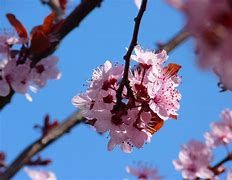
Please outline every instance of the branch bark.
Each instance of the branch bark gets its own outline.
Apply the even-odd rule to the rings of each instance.
[[[67,36],[74,28],[78,27],[82,20],[93,10],[97,7],[101,6],[100,5],[103,0],[82,0],[82,1],[73,11],[65,20],[62,26],[56,34],[58,35],[59,39],[59,41],[52,44],[52,47],[41,54],[37,55],[32,58],[34,64],[40,61],[41,59],[46,57],[53,53],[57,48],[57,47],[61,40]],[[4,97],[0,96],[0,110],[1,110],[9,103],[10,103],[12,98],[14,94],[14,92],[12,89],[9,95]]]
[[[163,49],[167,51],[168,53],[175,49],[175,48],[187,39],[190,35],[187,31],[184,30],[184,27],[180,32],[169,41],[166,44],[159,46],[159,49]]]
[[[137,45],[137,39],[140,25],[141,21],[141,20],[146,9],[147,4],[147,0],[143,0],[137,16],[134,20],[135,22],[133,34],[129,48],[125,56],[124,55],[125,64],[123,78],[117,91],[117,96],[116,94],[117,101],[117,105],[121,106],[120,105],[122,100],[122,92],[125,85],[127,86],[127,90],[130,91],[130,89],[128,79],[128,74],[130,65],[130,61],[131,55],[135,46]]]
[[[70,132],[71,129],[82,122],[83,122],[84,118],[81,116],[79,112],[76,112],[68,118],[60,125],[56,128],[52,129],[46,136],[40,138],[27,147],[14,161],[6,170],[0,177],[0,180],[8,180],[14,176],[32,157],[44,149],[49,145],[57,140],[61,137],[66,133]]]
[[[211,170],[214,172],[217,172],[218,168],[219,168],[224,164],[229,161],[232,161],[232,152],[230,153],[224,158],[212,167],[211,166]]]

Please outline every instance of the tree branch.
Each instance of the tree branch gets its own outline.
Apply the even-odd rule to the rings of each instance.
[[[58,32],[55,32],[59,38],[59,41],[52,44],[51,48],[47,49],[46,51],[36,55],[32,57],[33,63],[34,64],[35,64],[41,60],[41,59],[46,57],[53,53],[57,48],[57,47],[61,40],[69,34],[75,27],[79,26],[80,22],[93,10],[100,5],[103,0],[82,0],[82,1],[73,11],[64,21],[63,25],[62,26],[59,30]],[[11,100],[14,94],[14,92],[12,89],[10,93],[8,96],[4,97],[0,96],[0,110],[2,110],[5,106],[6,105],[11,102]]]
[[[159,49],[163,49],[167,51],[168,53],[175,49],[178,45],[185,41],[190,35],[188,32],[183,29],[179,32],[179,33],[166,43],[167,44],[161,45],[160,44]]]
[[[11,102],[11,100],[15,92],[11,89],[9,94],[8,95],[4,97],[5,96],[0,96],[0,110],[2,110],[5,106],[6,105]]]
[[[122,92],[125,85],[126,85],[128,92],[130,89],[128,79],[128,74],[130,65],[130,61],[131,55],[135,46],[137,45],[137,39],[140,25],[141,21],[141,20],[146,9],[147,1],[148,0],[143,0],[137,16],[134,20],[135,21],[134,30],[130,45],[128,50],[125,56],[124,55],[125,64],[123,78],[117,91],[116,97],[117,99],[117,105],[119,105],[121,104],[122,96]]]
[[[217,172],[218,172],[218,168],[220,167],[225,163],[229,161],[232,161],[232,152],[230,153],[223,159],[216,164],[212,167],[210,168],[214,173],[215,171],[217,176],[218,175]]]
[[[70,130],[78,124],[80,124],[84,119],[80,114],[79,112],[76,112],[68,118],[56,128],[52,129],[46,136],[40,138],[27,147],[14,161],[11,165],[7,167],[5,172],[0,176],[0,180],[8,180],[14,176],[32,157],[41,151],[49,145],[57,140],[66,133],[70,132]]]

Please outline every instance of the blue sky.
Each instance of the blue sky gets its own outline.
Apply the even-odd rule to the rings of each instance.
[[[178,120],[169,120],[159,132],[152,137],[152,141],[141,149],[136,149],[130,154],[126,154],[117,148],[111,152],[107,152],[107,144],[108,140],[106,136],[100,136],[90,127],[83,125],[77,126],[69,133],[41,153],[42,157],[54,159],[52,165],[41,169],[54,171],[59,179],[72,180],[80,179],[85,180],[103,180],[107,179],[118,180],[126,178],[135,179],[125,172],[125,167],[141,160],[149,163],[158,168],[160,174],[170,180],[181,179],[180,173],[174,170],[172,160],[177,158],[181,145],[192,139],[203,140],[203,133],[208,130],[210,122],[219,119],[219,113],[225,108],[231,108],[232,97],[230,93],[220,93],[217,85],[218,79],[212,73],[200,70],[197,65],[194,53],[194,42],[190,39],[169,54],[169,62],[182,64],[180,73],[183,79],[180,89],[182,97]],[[44,115],[49,114],[54,119],[63,120],[76,110],[71,103],[71,98],[76,94],[85,90],[86,81],[91,77],[92,70],[109,59],[113,62],[123,63],[123,57],[130,42],[133,29],[133,19],[138,11],[132,0],[112,0],[103,2],[101,7],[93,11],[61,44],[59,48],[55,53],[60,60],[58,65],[63,75],[60,81],[50,81],[46,87],[33,96],[33,103],[28,102],[23,95],[17,94],[13,99],[12,103],[5,108],[0,114],[0,150],[7,152],[7,162],[11,162],[24,148],[41,135],[33,129],[34,124],[42,123]],[[144,48],[155,48],[156,42],[166,42],[178,32],[184,24],[184,18],[176,11],[160,0],[150,0],[142,21],[138,41]],[[44,17],[49,13],[49,9],[37,1],[27,0],[0,0],[0,28],[11,29],[5,17],[5,13],[11,12],[17,16],[29,31],[34,26],[42,23]],[[21,180],[27,179],[25,172],[21,171],[12,179]],[[219,149],[215,156],[216,161],[225,154],[224,149]],[[73,0],[68,8],[70,12],[80,1]]]

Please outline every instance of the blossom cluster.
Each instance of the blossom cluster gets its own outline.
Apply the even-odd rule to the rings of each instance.
[[[48,79],[60,79],[60,73],[56,66],[58,58],[54,56],[50,56],[41,60],[40,62],[33,67],[31,67],[31,60],[23,57],[22,52],[12,49],[16,43],[20,43],[18,38],[14,37],[8,37],[5,35],[0,35],[0,51],[1,55],[0,66],[0,96],[7,96],[10,92],[11,87],[15,92],[26,94],[28,91],[29,87],[34,90],[40,88],[44,87],[46,84]]]
[[[200,142],[193,140],[187,144],[182,146],[181,150],[179,154],[179,159],[173,161],[174,167],[175,165],[176,170],[181,171],[184,179],[194,179],[198,178],[209,179],[219,179],[216,175],[221,173],[221,172],[225,171],[225,167],[218,167],[215,169],[210,166],[210,164],[213,160],[213,156],[212,149],[221,145],[226,146],[232,142],[232,111],[226,108],[221,114],[221,121],[212,123],[211,126],[211,132],[205,132],[205,143]],[[229,172],[227,180],[231,180],[231,172]],[[218,168],[222,168],[221,170]]]
[[[232,20],[231,1],[227,0],[205,0],[201,1],[191,0],[167,0],[174,6],[185,14],[187,18],[186,30],[195,38],[197,47],[196,51],[198,55],[199,60],[199,64],[203,67],[208,67],[212,68],[219,77],[224,89],[232,90],[231,75],[232,77],[232,52],[230,48],[232,40]]]
[[[72,103],[79,108],[81,113],[87,120],[91,120],[97,132],[102,133],[109,132],[110,139],[108,145],[108,149],[112,150],[116,145],[120,145],[122,150],[125,152],[131,152],[133,146],[139,148],[143,147],[144,143],[150,141],[151,136],[161,128],[165,120],[169,118],[177,118],[177,111],[180,107],[179,102],[182,96],[176,88],[181,83],[181,79],[177,74],[180,68],[180,66],[176,64],[170,64],[164,67],[164,63],[167,59],[166,51],[155,52],[147,50],[144,50],[138,45],[134,48],[135,54],[131,56],[131,59],[139,63],[134,70],[130,69],[128,73],[128,80],[123,82],[124,66],[119,64],[114,65],[109,61],[107,61],[93,72],[92,80],[89,83],[89,87],[86,92],[77,95],[72,99]],[[126,83],[122,91],[122,94],[118,94],[120,83]],[[123,98],[119,100],[119,95]]]
[[[232,142],[232,111],[228,109],[225,109],[221,114],[221,121],[215,122],[211,124],[211,132],[209,132],[205,133],[206,143],[209,147],[213,148],[217,147],[221,145],[226,145]]]
[[[30,101],[31,99],[27,92],[28,92],[29,88],[35,92],[40,88],[44,87],[49,79],[59,79],[61,76],[61,74],[56,66],[58,58],[54,56],[49,56],[40,60],[40,61],[36,63],[32,60],[35,55],[41,54],[45,51],[50,47],[52,42],[56,41],[55,37],[51,35],[52,30],[56,29],[57,24],[54,24],[55,19],[55,15],[51,14],[45,18],[43,25],[38,26],[34,27],[31,33],[30,39],[27,32],[25,28],[17,18],[12,14],[7,14],[7,18],[16,31],[19,36],[16,36],[6,32],[0,35],[0,96],[7,96],[12,90],[19,93],[26,94]]]

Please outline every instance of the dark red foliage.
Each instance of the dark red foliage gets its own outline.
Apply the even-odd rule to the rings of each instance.
[[[36,128],[37,128],[41,130],[42,131],[42,135],[45,136],[50,132],[48,131],[50,131],[54,128],[55,128],[59,126],[59,123],[56,119],[54,122],[50,122],[50,118],[49,115],[46,115],[44,119],[44,123],[43,126],[37,124],[33,127]]]
[[[9,13],[7,14],[6,15],[6,16],[11,25],[13,26],[18,34],[19,37],[24,39],[26,40],[28,39],[28,35],[26,30],[24,26],[22,24],[15,16],[15,15]]]

